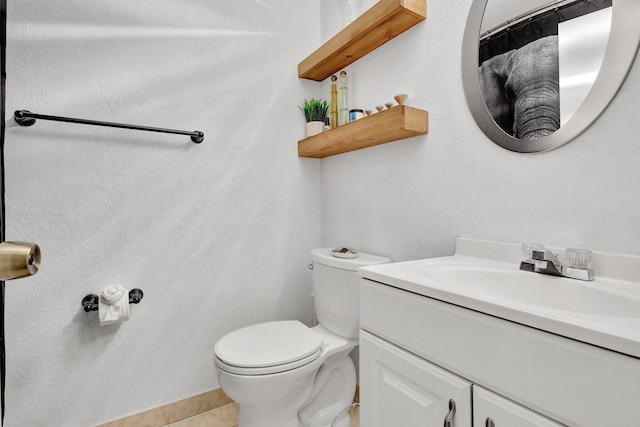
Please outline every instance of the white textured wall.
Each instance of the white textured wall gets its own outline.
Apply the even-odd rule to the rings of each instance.
[[[33,128],[10,127],[6,134],[7,238],[39,242],[43,253],[42,270],[32,278],[6,283],[7,380],[5,426],[86,426],[114,419],[218,387],[212,360],[214,341],[235,328],[259,321],[292,318],[311,323],[309,250],[320,243],[320,162],[297,158],[297,141],[304,133],[304,117],[297,107],[304,98],[315,96],[320,87],[297,79],[297,64],[320,43],[319,2],[311,0],[151,1],[10,0],[8,5],[7,112],[25,108],[39,113],[205,131],[205,142],[197,146],[185,137],[39,121]],[[79,303],[83,296],[115,283],[144,289],[142,304],[131,307],[131,320],[118,326],[99,327],[96,313],[84,314]]]
[[[37,112],[205,131],[207,140],[198,146],[181,137],[44,122],[29,129],[14,127],[7,130],[7,238],[39,242],[43,250],[43,268],[35,277],[6,284],[7,359],[6,426],[84,426],[113,419],[217,387],[211,358],[214,341],[229,330],[257,321],[288,317],[310,322],[308,250],[319,245],[321,224],[323,246],[345,244],[400,260],[452,254],[455,235],[510,241],[536,241],[557,246],[581,245],[599,250],[639,254],[640,146],[634,126],[640,101],[640,73],[636,66],[615,102],[590,130],[571,144],[545,154],[529,155],[510,153],[489,141],[474,124],[462,92],[459,54],[470,0],[428,0],[428,19],[348,68],[353,104],[367,109],[391,100],[396,92],[410,93],[409,105],[430,110],[430,134],[321,160],[297,159],[296,142],[303,133],[302,117],[296,106],[305,98],[320,95],[321,84],[297,80],[296,65],[320,43],[320,4],[314,0],[107,2],[9,0],[7,111],[24,108]],[[81,312],[80,298],[112,282],[144,289],[145,299],[132,309],[132,320],[117,327],[98,327],[94,314]]]
[[[361,250],[391,256],[395,261],[453,254],[456,236],[515,242],[538,242],[558,247],[579,246],[609,252],[640,254],[640,148],[637,125],[640,100],[640,65],[636,63],[620,93],[606,112],[586,133],[567,145],[546,153],[530,155],[514,153],[501,148],[489,140],[476,125],[467,107],[462,87],[460,56],[463,33],[471,0],[427,0],[428,19],[349,67],[351,97],[354,105],[367,109],[391,100],[396,92],[411,94],[407,104],[430,111],[430,134],[327,158],[322,162],[322,239],[324,245],[351,245]]]

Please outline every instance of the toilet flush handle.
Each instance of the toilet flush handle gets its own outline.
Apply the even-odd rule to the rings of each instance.
[[[308,268],[311,270],[315,269],[314,268],[314,264],[312,260],[310,263],[309,261]]]

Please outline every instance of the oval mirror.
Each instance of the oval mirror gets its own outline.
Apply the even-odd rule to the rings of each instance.
[[[530,153],[552,150],[570,141],[582,133],[600,116],[616,95],[633,65],[640,41],[640,0],[474,0],[468,18],[463,41],[462,56],[462,73],[464,90],[472,115],[483,132],[498,145],[513,151]]]

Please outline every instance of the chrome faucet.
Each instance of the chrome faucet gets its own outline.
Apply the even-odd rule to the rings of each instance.
[[[594,275],[591,266],[591,251],[584,249],[577,249],[570,248],[565,251],[567,264],[563,264],[558,260],[558,256],[541,245],[533,244],[523,244],[523,253],[526,259],[520,263],[520,270],[570,278],[579,280],[590,281],[594,280]]]

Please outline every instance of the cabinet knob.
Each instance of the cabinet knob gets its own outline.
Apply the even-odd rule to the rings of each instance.
[[[486,418],[485,427],[495,427],[495,425],[494,421],[490,418],[488,418],[490,417]]]
[[[456,405],[454,400],[450,398],[449,403],[449,411],[447,415],[444,420],[444,427],[452,427],[453,425],[453,418],[456,412]]]

